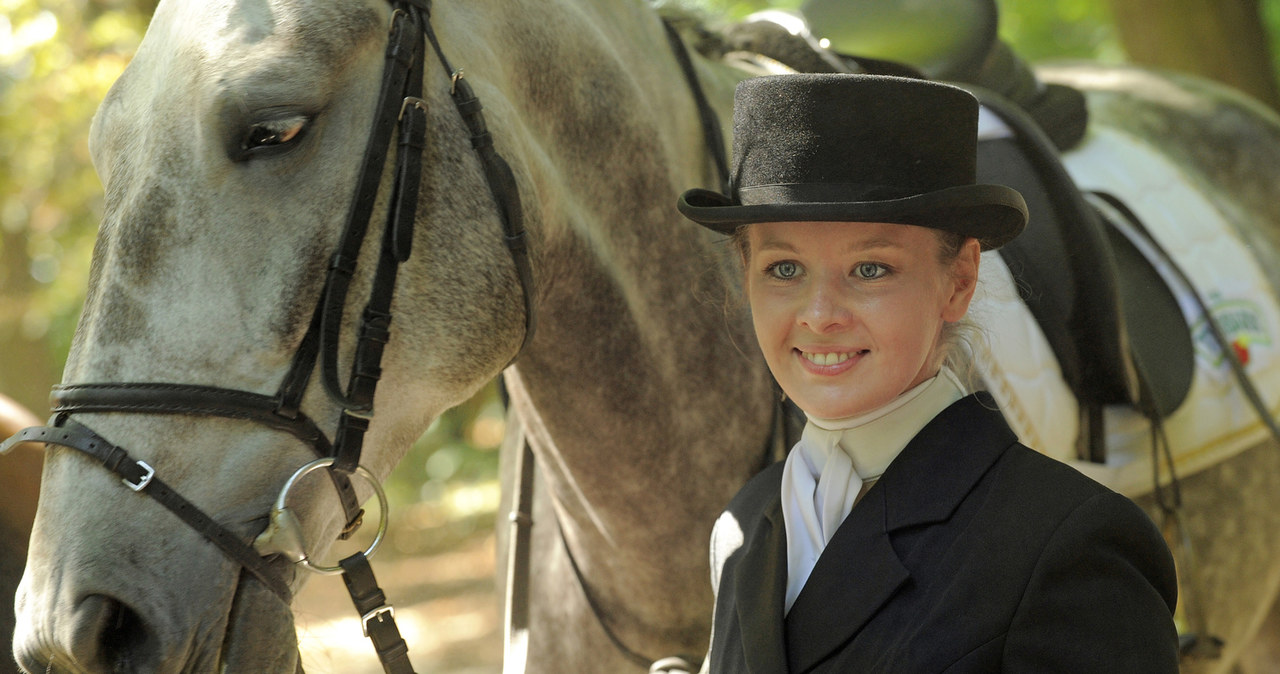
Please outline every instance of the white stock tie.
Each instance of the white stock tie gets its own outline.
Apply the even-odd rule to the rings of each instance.
[[[857,417],[832,421],[812,419],[806,424],[800,440],[787,456],[781,483],[781,496],[787,543],[788,579],[785,610],[789,611],[812,571],[819,557],[863,492],[874,482],[919,430],[941,411],[964,395],[962,387],[950,370],[943,368],[940,375],[923,382],[882,407]]]

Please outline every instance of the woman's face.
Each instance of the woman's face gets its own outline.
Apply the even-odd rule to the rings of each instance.
[[[809,415],[833,420],[869,412],[936,374],[940,366],[939,342],[943,324],[963,318],[973,294],[979,263],[979,242],[969,238],[954,261],[940,261],[940,237],[935,230],[911,225],[868,223],[758,223],[748,227],[747,291],[757,337],[771,371],[787,395]]]

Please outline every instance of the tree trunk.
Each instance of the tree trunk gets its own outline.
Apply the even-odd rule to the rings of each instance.
[[[1121,41],[1131,60],[1135,63],[1199,75],[1230,85],[1250,95],[1276,110],[1280,110],[1280,92],[1271,61],[1269,41],[1261,16],[1258,0],[1110,0]]]

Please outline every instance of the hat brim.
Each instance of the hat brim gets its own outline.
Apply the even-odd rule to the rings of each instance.
[[[1026,225],[1028,214],[1025,202],[1017,190],[1001,185],[978,184],[958,186],[898,199],[849,202],[796,202],[743,205],[718,192],[702,189],[691,189],[682,194],[677,205],[681,213],[698,224],[723,234],[732,234],[740,226],[764,222],[880,222],[923,226],[977,238],[983,250],[997,249],[1018,235]]]

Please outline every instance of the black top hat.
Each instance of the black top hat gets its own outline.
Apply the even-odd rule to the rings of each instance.
[[[934,82],[896,77],[841,74],[754,77],[738,84],[735,97],[733,171],[730,196],[703,189],[690,189],[679,198],[678,208],[685,216],[717,232],[732,233],[738,226],[758,222],[807,221],[877,222],[920,225],[978,238],[984,250],[998,248],[1021,232],[1027,221],[1026,203],[1015,189],[999,185],[975,184],[978,105],[975,97],[960,88]]]

